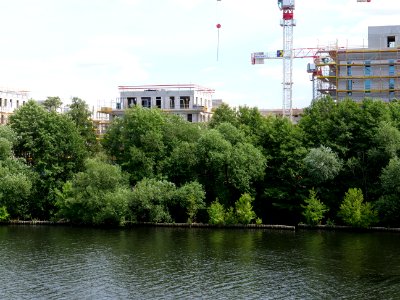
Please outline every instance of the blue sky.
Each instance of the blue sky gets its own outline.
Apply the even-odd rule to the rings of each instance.
[[[118,97],[118,85],[171,84],[192,83],[215,89],[214,98],[222,99],[232,106],[244,105],[262,108],[282,108],[282,61],[270,60],[263,65],[250,65],[250,53],[260,51],[271,52],[282,48],[282,28],[278,25],[282,16],[275,0],[104,0],[14,0],[0,2],[1,53],[0,58],[0,87],[30,91],[30,96],[38,101],[49,96],[60,96],[65,103],[72,97],[80,97],[93,106],[101,105]],[[399,25],[400,0],[374,0],[370,3],[358,3],[354,0],[297,0],[295,12],[294,48],[323,46],[338,41],[339,45],[358,46],[367,43],[368,26]],[[305,107],[310,104],[312,92],[309,76],[306,72],[307,59],[295,59],[293,73],[293,107]],[[219,57],[217,62],[217,22],[222,25],[220,30]]]

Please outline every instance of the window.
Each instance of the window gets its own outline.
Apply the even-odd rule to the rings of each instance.
[[[188,114],[187,116],[187,120],[188,122],[192,122],[192,114]]]
[[[390,78],[389,81],[389,88],[390,90],[394,90],[395,86],[395,79],[394,78]]]
[[[364,70],[365,76],[371,76],[371,62],[369,61],[365,61],[365,65]]]
[[[132,107],[136,106],[137,104],[137,98],[135,97],[127,97],[127,103],[129,108]]]
[[[156,97],[156,107],[161,109],[161,97]]]
[[[151,97],[141,97],[141,101],[142,107],[147,108],[151,108]]]
[[[388,36],[387,39],[387,47],[392,48],[396,47],[395,46],[395,36]]]
[[[170,99],[170,109],[174,109],[175,107],[175,98],[176,97],[172,96],[168,99]]]
[[[188,96],[181,96],[180,99],[180,109],[189,109],[190,99],[190,97]]]
[[[351,65],[351,61],[348,61],[347,64],[347,75],[350,76],[352,75]]]
[[[352,82],[353,84],[352,80],[347,80],[347,90],[351,91],[352,89]]]
[[[370,92],[371,88],[371,81],[370,79],[366,79],[364,84],[365,86],[364,88],[366,92]]]
[[[3,105],[2,98],[0,98],[0,107],[4,106]]]
[[[391,100],[395,99],[395,92],[394,91],[390,91],[389,94],[389,100]]]
[[[395,75],[395,71],[394,60],[389,60],[389,76],[393,76]]]

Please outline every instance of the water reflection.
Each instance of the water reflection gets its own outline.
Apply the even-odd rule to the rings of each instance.
[[[368,233],[320,232],[301,231],[297,232],[282,231],[162,228],[103,229],[34,226],[1,226],[0,231],[0,299],[153,299],[157,298],[172,299],[204,298],[223,299],[396,299],[400,292],[400,259],[398,255],[400,235],[388,233]]]

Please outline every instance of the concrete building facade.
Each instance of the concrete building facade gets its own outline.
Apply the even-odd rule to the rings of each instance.
[[[19,91],[2,88],[0,88],[0,124],[7,124],[9,116],[14,113],[15,110],[26,103],[28,100],[28,92],[24,91]]]
[[[400,74],[399,70],[400,58],[400,26],[374,26],[368,28],[368,47],[364,48],[328,47],[320,50],[313,66],[309,72],[313,74],[314,90],[314,96],[331,95],[334,99],[339,100],[349,97],[356,101],[360,101],[366,97],[380,99],[384,101],[390,101],[394,99],[400,99]]]
[[[132,86],[119,86],[119,90],[120,94],[118,99],[107,106],[102,106],[97,113],[96,120],[97,131],[100,136],[107,130],[108,123],[114,118],[123,115],[125,110],[134,106],[139,106],[147,108],[158,108],[168,113],[178,115],[189,122],[207,122],[211,119],[213,106],[212,97],[214,90],[194,84],[177,84],[175,85],[154,85]]]

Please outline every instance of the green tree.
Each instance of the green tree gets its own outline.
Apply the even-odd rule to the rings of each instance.
[[[226,122],[222,123],[221,123],[214,127],[217,131],[221,133],[225,140],[229,141],[232,145],[236,145],[234,144],[249,142],[249,141],[246,137],[245,132],[240,129],[239,129],[230,123]]]
[[[398,129],[389,122],[381,122],[376,129],[375,136],[373,137],[375,144],[376,142],[378,152],[381,153],[383,152],[389,159],[397,156],[400,150],[400,130]]]
[[[58,96],[54,97],[47,97],[47,99],[43,102],[43,106],[49,111],[54,111],[54,112],[58,110],[62,105],[63,104],[61,100]]]
[[[52,111],[48,112],[41,106],[32,101],[28,101],[25,105],[18,109],[10,118],[10,126],[16,133],[18,137],[14,147],[15,156],[24,158],[28,164],[32,167],[39,176],[39,180],[37,182],[35,199],[37,206],[34,212],[32,210],[32,217],[43,218],[49,218],[53,212],[54,206],[54,196],[52,192],[53,188],[60,188],[65,181],[71,178],[73,174],[83,169],[83,162],[87,155],[83,139],[81,138],[77,129],[70,118]]]
[[[227,104],[224,103],[214,110],[213,116],[209,124],[210,127],[213,128],[222,123],[230,123],[235,126],[237,126],[238,122],[236,114],[236,109],[232,108]]]
[[[255,204],[255,210],[264,212],[263,219],[271,223],[279,223],[283,222],[297,224],[300,220],[301,215],[300,206],[300,201],[304,196],[307,190],[302,179],[304,170],[303,167],[303,160],[307,153],[307,150],[304,144],[304,134],[300,127],[294,124],[287,118],[266,117],[264,121],[262,134],[260,141],[263,153],[267,160],[267,166],[263,183],[258,186],[259,200]]]
[[[346,194],[342,203],[340,206],[339,215],[345,223],[351,226],[365,228],[378,221],[377,213],[372,207],[371,203],[367,202],[363,202],[364,198],[361,189],[354,188],[350,188]]]
[[[324,190],[322,194],[326,203],[330,203],[330,207],[336,209],[339,205],[336,200],[351,187],[363,188],[365,199],[371,201],[380,197],[381,190],[379,179],[381,170],[388,162],[390,153],[396,151],[396,132],[390,127],[400,123],[392,119],[397,115],[394,105],[370,99],[365,99],[360,103],[347,99],[335,103],[331,98],[324,98],[313,102],[310,108],[306,109],[305,113],[299,124],[305,135],[307,144],[312,148],[324,145],[330,148],[343,161],[343,165],[340,176],[336,177],[335,182],[323,182]],[[321,190],[321,185],[317,189]]]
[[[218,199],[211,203],[211,204],[207,209],[209,217],[209,223],[215,225],[221,225],[225,224],[225,210],[224,206],[220,203],[219,203]]]
[[[197,147],[197,143],[193,142],[193,143],[183,141],[175,147],[170,153],[170,154],[162,163],[162,174],[168,178],[172,182],[179,186],[193,180],[197,180],[198,178],[199,158],[196,152]]]
[[[99,152],[99,145],[96,138],[95,129],[94,125],[91,119],[91,113],[88,106],[86,102],[80,98],[74,97],[71,103],[67,112],[67,115],[70,116],[77,127],[80,134],[84,140],[86,144],[87,150],[91,152]]]
[[[124,117],[116,118],[112,123],[104,137],[103,145],[108,154],[126,171],[130,174],[132,183],[136,183],[142,179],[156,176],[158,172],[159,162],[164,161],[166,148],[163,138],[163,128],[165,124],[165,116],[159,109],[149,109],[136,106],[125,111]]]
[[[200,167],[199,182],[205,187],[208,200],[217,198],[222,199],[223,202],[230,198],[229,191],[226,187],[225,183],[226,181],[228,162],[229,156],[232,150],[232,145],[227,141],[223,137],[216,129],[210,129],[203,133],[197,144],[196,152],[199,162]]]
[[[144,178],[144,179],[138,182],[133,189],[132,196],[129,202],[130,213],[133,221],[144,222],[153,222],[157,223],[166,222],[173,222],[169,209],[173,202],[173,198],[176,192],[176,186],[172,183],[165,180],[161,180]]]
[[[59,210],[57,214],[58,218],[70,220],[75,223],[92,224],[98,225],[101,224],[124,224],[128,213],[128,203],[131,196],[131,192],[128,181],[128,177],[121,171],[120,167],[111,164],[105,161],[104,157],[98,156],[98,157],[85,160],[85,170],[76,174],[73,178],[65,183],[61,191],[57,191],[57,200],[56,205]]]
[[[312,179],[314,183],[318,184],[325,181],[334,179],[338,175],[342,168],[342,163],[337,154],[332,151],[329,147],[321,146],[320,147],[311,149],[303,161],[305,165],[306,170]]]
[[[318,199],[317,194],[313,188],[309,192],[309,197],[303,201],[307,204],[306,205],[302,205],[303,211],[303,213],[302,213],[306,220],[306,223],[310,225],[315,225],[320,224],[321,221],[324,217],[325,213],[329,211],[329,210],[325,204],[324,204]]]
[[[226,182],[230,183],[230,185],[241,193],[250,192],[255,182],[263,179],[267,163],[266,159],[260,150],[249,143],[237,143],[232,149],[227,161],[228,164]]]
[[[390,160],[388,164],[382,171],[380,178],[381,186],[382,184],[383,193],[377,202],[376,206],[382,221],[385,225],[394,226],[400,226],[400,160],[398,157],[395,157]]]
[[[248,138],[249,141],[256,146],[260,144],[260,139],[263,135],[263,130],[264,118],[261,114],[257,107],[252,108],[245,106],[239,106],[237,113],[237,118],[239,123],[239,127],[244,133]]]
[[[31,198],[33,191],[33,185],[36,179],[34,172],[26,164],[22,159],[15,158],[12,150],[13,144],[17,142],[17,137],[14,131],[8,126],[0,126],[0,175],[2,179],[0,182],[0,206],[3,206],[6,210],[8,217],[16,219],[18,218],[23,219],[28,218],[34,202]]]
[[[218,198],[227,207],[234,205],[233,200],[243,193],[251,191],[255,182],[262,179],[265,170],[266,160],[264,156],[260,150],[249,143],[241,143],[233,144],[228,140],[225,139],[223,134],[216,129],[211,129],[204,132],[197,144],[196,154],[198,158],[199,180],[206,190],[208,201],[209,204],[212,199]]]
[[[10,216],[8,212],[6,207],[5,206],[1,206],[3,207],[0,207],[0,222],[8,221]]]
[[[11,218],[16,219],[25,219],[30,217],[31,210],[35,208],[35,201],[31,198],[33,190],[33,185],[35,182],[35,175],[22,161],[18,160],[8,159],[8,160],[0,162],[0,175],[2,179],[0,182],[0,206],[6,207]]]
[[[184,210],[187,217],[187,222],[190,223],[195,222],[197,213],[201,209],[205,208],[205,193],[202,185],[195,181],[193,182],[187,183],[176,190],[174,197],[176,204]]]
[[[241,224],[249,224],[252,222],[251,221],[255,220],[257,216],[253,210],[252,203],[255,200],[247,193],[245,193],[236,201],[235,206],[235,210],[237,221]]]

